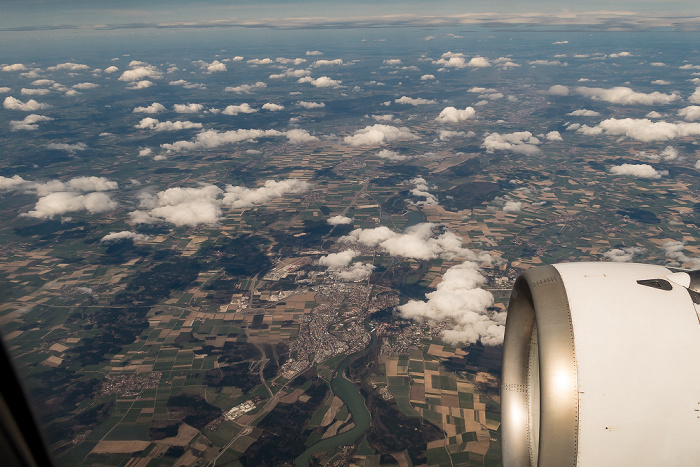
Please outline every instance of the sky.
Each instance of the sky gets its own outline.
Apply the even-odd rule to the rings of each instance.
[[[195,2],[180,0],[169,1],[159,0],[150,1],[124,0],[118,2],[102,0],[93,1],[79,0],[52,1],[48,0],[4,0],[0,8],[0,29],[51,27],[65,26],[118,25],[130,27],[154,23],[183,22],[194,23],[217,21],[262,21],[267,24],[272,24],[286,18],[324,18],[343,21],[353,18],[385,17],[385,20],[396,20],[396,15],[412,15],[414,21],[430,22],[432,17],[449,17],[454,15],[473,14],[491,12],[500,15],[533,15],[566,12],[586,12],[605,11],[632,12],[645,16],[700,16],[700,2],[689,0],[653,1],[649,0],[619,0],[612,5],[609,1],[595,0],[584,2],[568,0],[516,1],[498,0],[487,2],[473,0],[429,2],[410,0],[406,1],[384,0],[343,2],[322,0],[300,1],[286,0],[236,1],[211,0]]]

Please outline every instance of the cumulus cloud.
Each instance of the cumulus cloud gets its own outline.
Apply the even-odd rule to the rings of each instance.
[[[338,271],[336,274],[340,279],[351,281],[359,281],[368,279],[371,276],[372,272],[375,268],[375,266],[369,263],[364,263],[358,262],[343,270]]]
[[[376,124],[371,126],[367,126],[363,129],[357,130],[353,135],[344,137],[344,142],[352,146],[381,145],[388,142],[414,140],[419,138],[415,135],[407,128],[401,127],[402,128],[383,124]]]
[[[341,269],[347,267],[355,257],[360,255],[360,251],[350,249],[337,253],[332,253],[328,255],[320,257],[318,263],[320,265],[328,267],[330,269]]]
[[[218,60],[214,60],[213,62],[209,63],[202,61],[194,62],[200,65],[200,69],[204,70],[206,73],[210,73],[227,71],[226,65]]]
[[[83,195],[72,192],[54,192],[40,198],[37,202],[34,209],[26,214],[26,216],[44,219],[73,212],[86,211],[93,213],[99,213],[113,210],[118,206],[107,193],[95,192]]]
[[[641,254],[645,252],[645,248],[635,247],[623,247],[625,248],[613,249],[603,253],[603,256],[611,261],[616,262],[630,262],[636,256]]]
[[[567,86],[559,85],[552,85],[548,90],[548,94],[558,96],[565,96],[569,94],[569,89]]]
[[[36,130],[39,128],[38,123],[48,121],[54,120],[53,118],[46,116],[35,114],[30,114],[22,120],[18,121],[10,121],[10,126],[12,131],[25,130]]]
[[[88,65],[71,62],[65,62],[67,63],[56,64],[58,65],[48,67],[48,70],[52,71],[59,70],[65,70],[74,71],[87,70],[89,69]]]
[[[119,68],[113,65],[108,67],[103,70],[104,72],[110,74],[119,71]]]
[[[142,119],[139,123],[135,125],[135,128],[152,130],[157,132],[166,131],[175,131],[187,129],[201,129],[203,124],[189,121],[162,121],[149,117]]]
[[[331,60],[321,59],[323,60],[319,60],[315,61],[312,65],[313,67],[328,66],[336,66],[344,64],[342,59],[335,59]]]
[[[394,161],[401,161],[406,160],[410,158],[409,156],[403,155],[395,151],[392,151],[387,149],[383,149],[377,153],[377,156],[383,159]]]
[[[153,102],[152,104],[146,107],[140,106],[133,109],[133,112],[138,113],[156,114],[157,113],[167,111],[166,107],[159,103]]]
[[[325,107],[325,103],[312,102],[306,101],[300,101],[299,104],[302,107],[309,109],[323,108]]]
[[[694,258],[689,256],[684,252],[685,246],[684,242],[676,241],[668,241],[663,244],[663,248],[667,259],[671,261],[671,265],[681,266],[685,264],[689,264],[691,268],[696,268],[700,267],[700,258]]]
[[[576,92],[586,97],[596,100],[625,105],[632,105],[639,104],[644,105],[667,104],[677,100],[681,97],[675,93],[669,94],[664,94],[657,91],[650,93],[644,93],[636,92],[627,87],[614,87],[609,89],[601,88],[593,88],[580,86],[575,88]]]
[[[51,92],[49,89],[39,88],[22,88],[20,92],[21,92],[22,95],[36,95],[41,96],[49,94]]]
[[[258,112],[258,110],[253,108],[247,103],[244,103],[239,105],[230,105],[225,108],[221,113],[225,115],[230,115],[234,116],[240,113],[247,114]]]
[[[84,90],[93,89],[99,87],[99,85],[94,83],[88,82],[81,82],[83,83],[79,83],[72,86],[75,89]]]
[[[281,180],[283,181],[268,180],[262,187],[251,189],[245,187],[228,185],[222,201],[225,204],[233,208],[244,208],[267,203],[273,199],[289,194],[299,194],[307,192],[312,187],[308,182],[296,179]]]
[[[145,64],[140,64],[143,62],[131,62],[135,64],[131,69],[124,71],[118,79],[121,81],[133,83],[146,80],[155,79],[162,79],[162,72],[154,66]]]
[[[663,160],[665,161],[676,160],[679,155],[677,149],[671,146],[667,146],[662,152],[657,154],[644,151],[641,151],[636,154],[637,157],[642,158],[648,159],[654,161],[659,161]]]
[[[556,60],[550,60],[538,59],[540,60],[535,60],[527,62],[531,65],[536,66],[553,66],[562,65],[562,61]],[[565,65],[568,63],[564,62],[563,63]]]
[[[678,115],[683,118],[687,121],[693,121],[700,120],[700,106],[688,106],[678,111]]]
[[[441,123],[456,123],[470,119],[474,118],[476,116],[476,112],[473,107],[467,107],[463,110],[461,110],[451,106],[450,106],[443,109],[435,120]]]
[[[280,111],[286,108],[282,105],[274,103],[266,103],[262,105],[262,109],[272,111]]]
[[[337,88],[341,87],[342,80],[334,80],[327,76],[322,76],[315,79],[309,76],[304,76],[297,81],[300,83],[309,83],[316,87],[323,88]]]
[[[421,177],[417,177],[409,181],[415,186],[410,192],[413,196],[426,198],[424,200],[413,203],[416,205],[421,206],[434,206],[439,204],[437,197],[429,192],[429,187],[426,180]]]
[[[177,104],[173,105],[173,110],[177,113],[199,113],[204,110],[204,106],[201,104],[188,103],[186,104]]]
[[[495,132],[486,136],[482,145],[489,152],[496,150],[506,150],[521,154],[529,155],[539,152],[539,148],[540,140],[534,136],[528,131],[517,132],[505,134],[500,134]]]
[[[214,185],[206,185],[198,188],[173,187],[153,195],[146,194],[142,195],[140,206],[142,210],[133,211],[129,214],[132,221],[137,224],[144,223],[168,222],[177,226],[193,226],[203,224],[215,224],[221,216],[220,202],[219,198],[224,191]]]
[[[16,64],[6,65],[2,67],[2,72],[8,72],[25,71],[28,69],[24,64],[18,63],[14,63]]]
[[[408,228],[402,233],[397,233],[384,226],[368,229],[356,229],[338,240],[342,243],[358,243],[368,247],[376,247],[391,255],[424,260],[438,258],[450,259],[463,258],[491,263],[492,259],[488,254],[483,253],[477,254],[470,250],[463,248],[461,238],[449,231],[436,234],[437,225],[432,223],[421,223]]]
[[[126,87],[128,88],[125,89],[134,90],[145,89],[150,87],[154,85],[155,84],[151,81],[147,80],[143,80],[139,81],[132,82],[132,84]]]
[[[232,92],[240,94],[250,94],[254,91],[259,89],[263,89],[267,87],[266,83],[262,82],[263,81],[259,81],[253,84],[245,84],[237,86],[230,86],[225,88],[225,92]]]
[[[611,58],[626,57],[631,57],[633,56],[630,52],[626,51],[624,51],[622,52],[609,54],[610,59]]]
[[[549,141],[563,141],[563,139],[561,135],[558,131],[551,131],[546,134],[546,139]]]
[[[566,115],[571,116],[587,116],[585,117],[594,116],[599,116],[600,114],[601,113],[595,111],[584,109],[578,109],[571,112],[566,114]]]
[[[422,81],[433,80],[437,79],[436,78],[434,75],[430,74],[424,74],[426,75],[422,75],[420,78]]]
[[[485,58],[483,57],[478,56],[470,59],[470,61],[466,63],[466,67],[482,68],[491,66],[490,62]]]
[[[614,175],[629,175],[637,178],[652,179],[658,179],[665,175],[668,175],[668,171],[658,171],[648,164],[624,164],[617,166],[610,167],[610,173]]]
[[[522,208],[523,203],[519,201],[507,200],[504,204],[502,208],[503,212],[520,212]]]
[[[115,243],[124,241],[141,242],[150,241],[150,236],[143,234],[133,232],[129,231],[120,231],[118,232],[111,232],[103,237],[100,241],[104,243]]]
[[[694,92],[688,99],[689,102],[697,104],[700,104],[700,88],[696,88],[696,89]]]
[[[310,71],[305,69],[289,69],[281,73],[273,74],[269,75],[269,79],[279,79],[283,78],[288,77],[298,78],[310,75]]]
[[[72,153],[79,151],[87,150],[87,144],[80,142],[75,144],[67,143],[50,143],[45,146],[49,149],[66,151]]]
[[[306,51],[305,55],[308,56],[316,56],[323,55],[323,53],[319,51],[315,50],[313,51]]]
[[[467,133],[463,131],[439,130],[439,141],[446,141],[450,140],[454,138],[463,137],[472,137],[476,135],[472,132]]]
[[[171,143],[160,144],[162,148],[168,151],[177,152],[181,151],[214,148],[219,146],[247,141],[255,141],[260,138],[286,136],[291,142],[296,143],[307,141],[315,141],[317,137],[314,137],[304,130],[295,129],[284,132],[276,130],[244,129],[219,132],[215,130],[205,130],[198,133],[194,139],[187,141],[184,140]]]
[[[688,123],[684,122],[676,123],[672,123],[663,121],[653,122],[648,119],[634,119],[630,118],[620,119],[611,118],[603,121],[596,126],[590,127],[585,125],[581,127],[576,131],[585,135],[592,136],[603,134],[615,136],[625,136],[640,141],[648,142],[655,141],[664,141],[677,138],[689,136],[700,136],[700,123]]]
[[[413,98],[406,96],[402,96],[393,102],[400,104],[404,104],[416,106],[421,105],[435,104],[438,102],[434,100],[430,100],[422,98]]]
[[[442,339],[451,344],[475,343],[479,341],[486,345],[501,345],[504,337],[506,313],[489,311],[494,302],[493,294],[480,287],[486,282],[478,265],[469,261],[447,269],[435,291],[426,294],[426,301],[412,300],[397,308],[404,318],[433,322],[449,321],[454,324],[451,329],[443,331]]]
[[[205,85],[201,83],[192,83],[188,81],[181,79],[177,80],[174,80],[169,82],[168,84],[174,86],[181,86],[186,89],[207,89]]]
[[[350,224],[352,223],[352,219],[346,216],[338,215],[332,217],[327,220],[327,223],[331,225],[343,225]]]
[[[11,110],[28,111],[32,111],[42,110],[50,107],[48,104],[40,103],[33,99],[29,99],[28,101],[24,102],[11,96],[9,96],[4,99],[3,106],[6,109]]]

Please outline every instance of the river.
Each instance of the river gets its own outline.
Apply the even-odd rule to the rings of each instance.
[[[376,336],[372,332],[372,340],[369,346],[365,349],[349,356],[339,364],[336,375],[331,382],[331,391],[344,402],[352,416],[352,421],[356,424],[353,428],[345,432],[332,437],[321,440],[310,447],[295,460],[296,467],[308,467],[312,455],[317,452],[328,452],[337,447],[351,444],[369,429],[371,417],[365,405],[365,401],[353,383],[345,378],[345,371],[352,362],[363,356],[373,348],[376,343]]]

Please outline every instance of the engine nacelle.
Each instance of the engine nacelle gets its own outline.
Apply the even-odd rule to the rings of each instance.
[[[698,272],[676,272],[660,266],[622,263],[569,263],[533,268],[522,274],[515,283],[508,311],[503,352],[502,380],[502,441],[504,466],[574,467],[688,465],[700,465],[700,293]]]

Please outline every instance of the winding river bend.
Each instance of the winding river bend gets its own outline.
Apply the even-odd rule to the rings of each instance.
[[[296,467],[308,467],[312,455],[317,452],[328,452],[337,447],[351,444],[369,429],[371,418],[363,398],[353,383],[345,378],[345,371],[350,364],[370,351],[376,343],[376,336],[372,332],[372,340],[369,346],[365,349],[349,356],[339,364],[336,375],[331,382],[331,389],[347,406],[349,411],[352,415],[352,421],[356,424],[353,428],[345,432],[332,437],[321,440],[310,447],[295,459]]]

